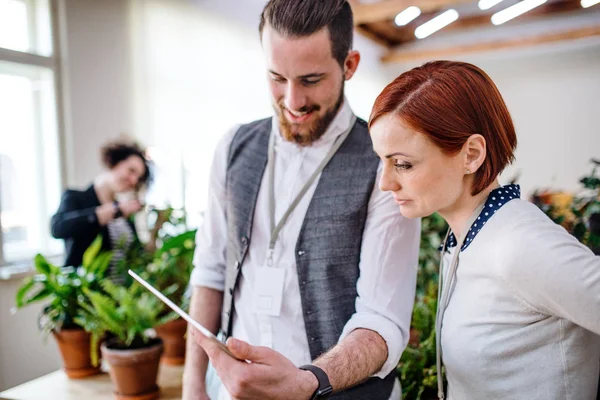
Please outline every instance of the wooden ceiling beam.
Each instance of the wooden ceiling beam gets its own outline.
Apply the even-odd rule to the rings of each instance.
[[[517,38],[496,41],[457,45],[452,47],[445,47],[433,49],[415,50],[398,50],[392,51],[382,57],[382,62],[386,63],[401,62],[411,62],[417,60],[425,60],[445,58],[472,53],[485,52],[499,50],[512,49],[579,39],[591,37],[600,36],[600,26],[591,26],[565,31],[548,33],[529,37]]]
[[[442,8],[467,3],[473,2],[473,0],[387,0],[374,3],[361,3],[354,1],[350,2],[353,12],[355,25],[365,24],[370,23],[394,19],[397,14],[410,6],[418,6],[423,13],[436,11]]]

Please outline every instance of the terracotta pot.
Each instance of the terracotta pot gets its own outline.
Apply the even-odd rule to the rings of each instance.
[[[110,368],[109,373],[115,390],[114,394],[118,400],[149,400],[158,399],[159,395],[159,389],[156,383],[157,379],[160,357],[163,351],[163,345],[161,339],[157,338],[150,342],[148,347],[130,350],[114,348],[115,340],[113,339],[102,344],[101,348],[103,359],[106,360]]]
[[[185,335],[187,328],[187,322],[181,318],[177,319],[162,325],[155,327],[157,334],[163,341],[165,350],[160,361],[168,365],[183,365],[185,361],[186,342]]]
[[[78,379],[93,375],[100,373],[100,365],[93,367],[91,362],[90,351],[90,345],[91,339],[90,334],[81,329],[63,329],[59,332],[52,331],[59,348],[63,361],[63,368],[68,377],[72,379]]]

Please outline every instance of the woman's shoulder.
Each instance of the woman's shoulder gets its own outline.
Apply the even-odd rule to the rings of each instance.
[[[67,201],[73,201],[87,203],[93,203],[97,202],[97,197],[94,190],[93,185],[91,185],[84,190],[72,188],[68,188],[63,192],[62,199],[63,202]]]
[[[557,235],[566,239],[573,237],[561,226],[552,221],[544,212],[535,205],[528,201],[520,199],[514,199],[506,204],[503,208],[498,211],[498,223],[499,229],[504,233],[502,236],[504,244],[512,246],[516,243],[529,242],[538,242],[542,236],[549,236]]]
[[[498,213],[498,233],[494,235],[497,248],[496,254],[501,261],[502,270],[507,274],[514,268],[521,268],[526,265],[539,265],[545,263],[559,263],[576,254],[586,255],[592,252],[561,226],[555,223],[536,206],[526,200],[516,199],[506,204]]]

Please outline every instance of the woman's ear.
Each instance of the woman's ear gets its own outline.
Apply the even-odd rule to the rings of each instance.
[[[478,134],[473,134],[468,138],[463,147],[463,149],[465,156],[464,166],[465,168],[465,174],[473,174],[480,168],[484,161],[486,157],[486,143],[485,139],[482,135]]]

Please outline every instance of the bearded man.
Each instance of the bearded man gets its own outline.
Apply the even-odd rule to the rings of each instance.
[[[216,149],[211,173],[208,204],[203,225],[199,230],[192,278],[191,315],[204,326],[228,339],[229,351],[244,361],[236,360],[199,334],[189,335],[184,380],[184,399],[301,399],[318,398],[387,400],[400,398],[400,387],[394,371],[408,340],[415,288],[421,221],[404,219],[392,197],[379,191],[376,184],[382,171],[379,159],[373,150],[366,123],[354,115],[344,95],[344,83],[353,76],[360,62],[359,52],[352,50],[353,32],[352,10],[346,0],[270,0],[264,8],[259,26],[275,116],[232,128],[222,139]],[[205,380],[209,359],[221,382],[211,395]]]

